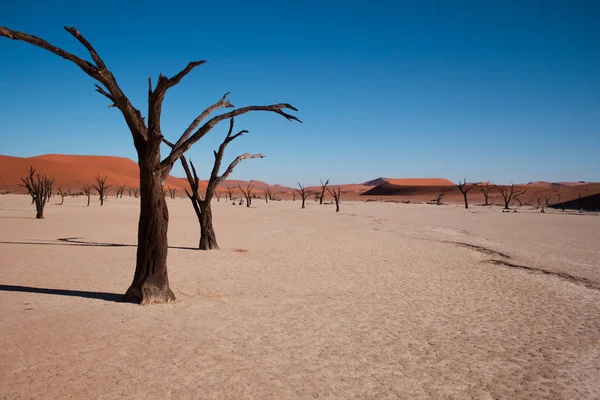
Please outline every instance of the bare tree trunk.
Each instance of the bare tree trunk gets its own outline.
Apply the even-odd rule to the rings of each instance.
[[[200,209],[200,213],[199,218],[201,235],[200,233],[199,250],[219,250],[216,237],[214,230],[212,220],[212,212],[210,202],[205,199],[201,204]]]
[[[302,197],[302,204],[301,208],[304,209],[305,207],[305,197]]]
[[[160,153],[151,147],[153,143],[147,143],[142,150],[138,149],[140,173],[140,214],[138,230],[138,241],[136,267],[132,284],[125,294],[124,300],[147,305],[155,303],[164,303],[174,300],[175,296],[169,287],[169,282],[167,272],[167,260],[168,244],[167,235],[169,215],[165,198],[163,194],[160,170]],[[161,144],[156,142],[155,147]]]
[[[90,202],[90,194],[88,191],[87,196],[87,205],[89,208]]]

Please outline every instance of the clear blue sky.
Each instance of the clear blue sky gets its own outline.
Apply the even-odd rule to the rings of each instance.
[[[175,74],[191,60],[208,60],[168,94],[163,109],[163,134],[174,141],[197,114],[228,91],[234,106],[288,102],[297,107],[303,124],[291,123],[272,113],[239,116],[235,127],[252,131],[228,146],[227,162],[242,152],[262,152],[268,158],[243,162],[231,177],[237,179],[256,179],[288,185],[318,183],[319,179],[330,177],[333,183],[359,182],[379,177],[441,177],[458,179],[526,182],[536,180],[569,181],[600,181],[600,1],[586,1],[318,1],[274,2],[230,1],[216,2],[194,1],[187,5],[148,1],[45,1],[8,2],[2,6],[0,25],[37,35],[82,57],[88,54],[62,27],[74,24],[96,48],[136,107],[145,115],[147,78]],[[31,45],[0,38],[0,154],[30,156],[48,153],[99,154],[136,158],[131,137],[118,110],[107,108],[107,99],[94,92],[94,81],[70,63]],[[188,152],[206,179],[212,164],[212,153],[227,130],[223,123]],[[183,176],[179,165],[173,174]]]

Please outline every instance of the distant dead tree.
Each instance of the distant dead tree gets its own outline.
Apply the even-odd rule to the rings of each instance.
[[[227,100],[227,94],[210,106],[197,116],[174,144],[169,154],[164,159],[161,155],[161,144],[163,137],[161,122],[162,107],[167,91],[180,83],[185,76],[206,61],[192,61],[179,72],[171,77],[160,74],[154,85],[152,79],[148,79],[148,99],[144,107],[148,110],[146,116],[136,109],[120,87],[114,76],[98,53],[87,39],[74,27],[64,27],[90,53],[91,61],[85,60],[54,45],[38,37],[0,26],[0,36],[28,43],[52,53],[75,64],[86,74],[97,81],[96,90],[110,101],[109,105],[120,111],[130,131],[137,152],[140,181],[140,209],[137,242],[136,266],[132,282],[124,296],[124,300],[143,304],[164,303],[172,301],[176,298],[169,286],[167,267],[168,242],[167,238],[168,222],[168,208],[162,193],[162,187],[176,161],[197,142],[207,134],[220,122],[242,114],[259,111],[271,112],[282,116],[288,120],[300,122],[298,118],[285,111],[289,110],[298,111],[294,107],[286,103],[236,108]],[[234,108],[230,111],[213,116],[214,112],[223,108]]]
[[[268,204],[268,200],[270,200],[274,201],[278,200],[277,197],[276,197],[279,192],[273,191],[271,188],[267,187],[264,189],[265,199]]]
[[[332,191],[328,186],[327,189],[327,190],[334,199],[336,207],[336,212],[339,212],[340,208],[339,207],[341,195],[341,191],[340,187],[334,187]]]
[[[305,202],[306,198],[312,194],[314,193],[306,189],[302,184],[298,183],[299,189],[294,189],[300,196],[302,200],[302,204],[301,208],[304,209],[305,207]]]
[[[64,197],[68,194],[65,192],[63,192],[61,188],[58,188],[58,193],[61,197],[61,203],[60,201],[59,205],[63,205],[64,201]]]
[[[267,187],[266,187],[263,192],[265,197],[265,201],[267,204],[270,197],[270,189]]]
[[[263,154],[253,154],[245,153],[237,157],[220,176],[219,173],[226,146],[231,142],[249,131],[243,130],[233,135],[234,119],[232,116],[227,134],[217,151],[213,151],[215,159],[213,167],[208,182],[204,198],[202,198],[199,192],[199,179],[193,164],[190,160],[191,171],[183,154],[180,159],[190,186],[192,192],[186,192],[192,203],[198,218],[201,232],[199,244],[199,249],[204,250],[218,250],[218,246],[213,226],[212,218],[211,201],[218,187],[233,171],[236,166],[245,159],[264,158]],[[252,190],[249,187],[248,196]],[[248,197],[246,201],[251,202]]]
[[[90,199],[92,188],[93,188],[92,185],[88,184],[87,184],[83,186],[81,190],[87,197],[87,205],[89,208],[90,203]]]
[[[117,190],[117,194],[119,198],[122,198],[123,196],[123,194],[126,188],[126,185],[121,185],[119,186],[118,186],[116,190]]]
[[[490,197],[489,194],[492,187],[490,187],[490,181],[486,181],[488,182],[479,182],[477,185],[483,194],[485,199],[485,206],[489,206],[489,201]]]
[[[235,189],[228,186],[226,186],[226,190],[228,197],[230,201],[233,201],[233,190]]]
[[[215,191],[215,197],[216,197],[218,202],[220,202],[221,194],[221,192]]]
[[[251,206],[252,194],[252,192],[254,185],[251,183],[248,184],[245,191],[240,185],[239,182],[237,184],[239,189],[242,193],[244,197],[246,202],[246,206],[249,207]]]
[[[98,192],[100,200],[100,204],[102,207],[106,194],[107,196],[108,189],[112,186],[106,184],[107,180],[107,176],[103,177],[102,178],[99,174],[95,179],[96,179],[96,184],[92,184],[92,187]]]
[[[466,177],[462,183],[459,179],[459,181],[457,185],[459,189],[463,195],[465,204],[465,209],[468,209],[468,192],[475,188],[477,186],[474,184],[468,184],[466,179]]]
[[[132,191],[134,195],[134,198],[138,198],[139,196],[139,188],[132,188]]]
[[[177,189],[176,188],[172,188],[169,186],[171,185],[167,186],[170,198],[173,199],[177,198],[176,197],[176,193]]]
[[[319,198],[320,199],[320,203],[322,206],[326,189],[329,183],[329,177],[325,182],[324,184],[321,178],[321,181],[320,179],[321,185],[321,190]]]
[[[292,192],[292,200],[295,201],[296,201],[296,194],[294,190]]]
[[[511,180],[511,187],[505,186],[504,187],[500,186],[494,185],[495,189],[499,192],[502,197],[504,201],[504,209],[508,210],[510,203],[513,199],[518,199],[518,197],[524,194],[526,190],[519,191],[515,190],[515,187]]]
[[[438,206],[442,204],[442,200],[446,195],[446,194],[443,190],[442,192],[438,194],[438,196],[434,200]]]
[[[46,175],[40,176],[40,174],[35,174],[35,170],[31,165],[30,168],[29,175],[24,178],[20,178],[22,182],[21,186],[25,187],[36,204],[36,219],[44,219],[44,208],[49,198],[47,193],[52,190],[54,179]]]

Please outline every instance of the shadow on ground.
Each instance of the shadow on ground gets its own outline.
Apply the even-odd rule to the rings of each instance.
[[[32,245],[43,245],[66,246],[100,247],[137,247],[137,245],[131,244],[116,243],[98,242],[85,241],[75,237],[76,238],[58,238],[56,242],[22,241],[0,241],[0,244]],[[177,246],[169,246],[169,249],[188,250],[198,250],[198,248],[191,247]]]
[[[113,302],[122,302],[123,295],[114,293],[100,292],[85,291],[61,289],[56,289],[32,287],[15,285],[8,285],[0,284],[0,291],[15,292],[33,293],[66,296],[87,298],[96,299]]]

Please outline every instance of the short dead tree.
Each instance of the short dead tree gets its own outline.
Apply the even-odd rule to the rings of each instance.
[[[87,184],[81,188],[82,192],[87,196],[87,205],[89,208],[90,202],[90,198],[92,189],[92,185],[88,184]]]
[[[279,192],[273,191],[271,188],[267,187],[266,187],[264,191],[265,197],[266,202],[268,203],[268,200],[275,201],[279,199],[276,197]]]
[[[40,174],[35,174],[35,169],[30,166],[29,175],[24,178],[20,178],[22,182],[21,186],[25,187],[36,204],[36,219],[44,219],[44,208],[49,198],[47,193],[52,190],[54,179],[46,175],[40,176]]]
[[[116,194],[118,198],[122,198],[123,196],[123,194],[126,188],[126,185],[120,185],[115,188]]]
[[[169,194],[169,195],[171,199],[175,199],[176,197],[176,193],[177,189],[175,188],[171,188],[169,184],[167,187]]]
[[[220,202],[221,194],[221,192],[215,191],[215,197],[216,197],[218,202]]]
[[[492,187],[490,187],[490,181],[486,181],[488,182],[479,182],[477,185],[483,194],[485,199],[485,206],[489,206],[489,202],[490,196],[489,194]]]
[[[466,179],[466,177],[462,183],[459,179],[459,181],[457,185],[459,189],[463,195],[465,204],[465,209],[468,209],[468,192],[475,188],[477,186],[474,184],[468,184]]]
[[[254,185],[251,183],[248,184],[245,191],[240,185],[239,182],[237,184],[239,189],[242,193],[244,197],[246,202],[246,206],[249,207],[251,206],[252,196],[252,192]]]
[[[229,199],[229,201],[233,201],[233,190],[235,189],[228,186],[226,186],[226,192]]]
[[[134,198],[138,198],[139,196],[139,188],[132,188],[132,193],[133,191]]]
[[[270,189],[267,187],[266,187],[263,192],[265,197],[265,201],[268,205],[268,201],[270,197]]]
[[[100,204],[102,207],[105,197],[107,195],[108,189],[112,186],[106,184],[107,180],[107,176],[103,177],[102,178],[99,174],[95,179],[96,179],[96,183],[91,186],[98,192],[100,200]]]
[[[329,187],[327,187],[327,190],[329,193],[334,199],[336,207],[336,212],[339,212],[340,208],[339,207],[341,195],[341,191],[340,187],[334,187],[331,191]]]
[[[438,194],[438,195],[434,201],[437,206],[442,205],[442,200],[446,195],[445,191]]]
[[[294,191],[292,191],[292,201],[296,201],[296,192]]]
[[[518,199],[518,197],[524,194],[526,190],[519,191],[515,189],[514,182],[513,184],[511,180],[511,187],[505,186],[500,186],[494,185],[495,189],[499,192],[502,197],[504,201],[504,209],[508,211],[511,201],[514,199]]]
[[[302,200],[302,203],[301,208],[304,209],[305,207],[305,202],[307,197],[315,193],[306,189],[307,188],[299,183],[298,182],[299,189],[294,189],[300,196]]]
[[[321,191],[319,197],[321,206],[323,203],[325,192],[329,183],[329,179],[327,179],[324,184],[322,180],[320,180],[321,184]]]
[[[191,171],[183,154],[180,159],[191,189],[191,193],[186,190],[186,193],[191,201],[198,218],[200,226],[200,231],[199,250],[219,250],[213,226],[212,216],[211,201],[216,192],[217,188],[233,171],[236,166],[245,159],[264,158],[263,154],[253,154],[245,153],[237,157],[220,176],[219,173],[225,149],[228,144],[248,131],[244,130],[232,135],[234,124],[234,118],[232,117],[227,135],[219,147],[214,153],[215,160],[203,199],[199,192],[199,179],[194,166],[190,160]]]
[[[58,195],[62,196],[61,197],[61,203],[60,201],[59,205],[63,205],[64,201],[64,197],[68,194],[65,192],[63,192],[61,188],[58,188]]]

